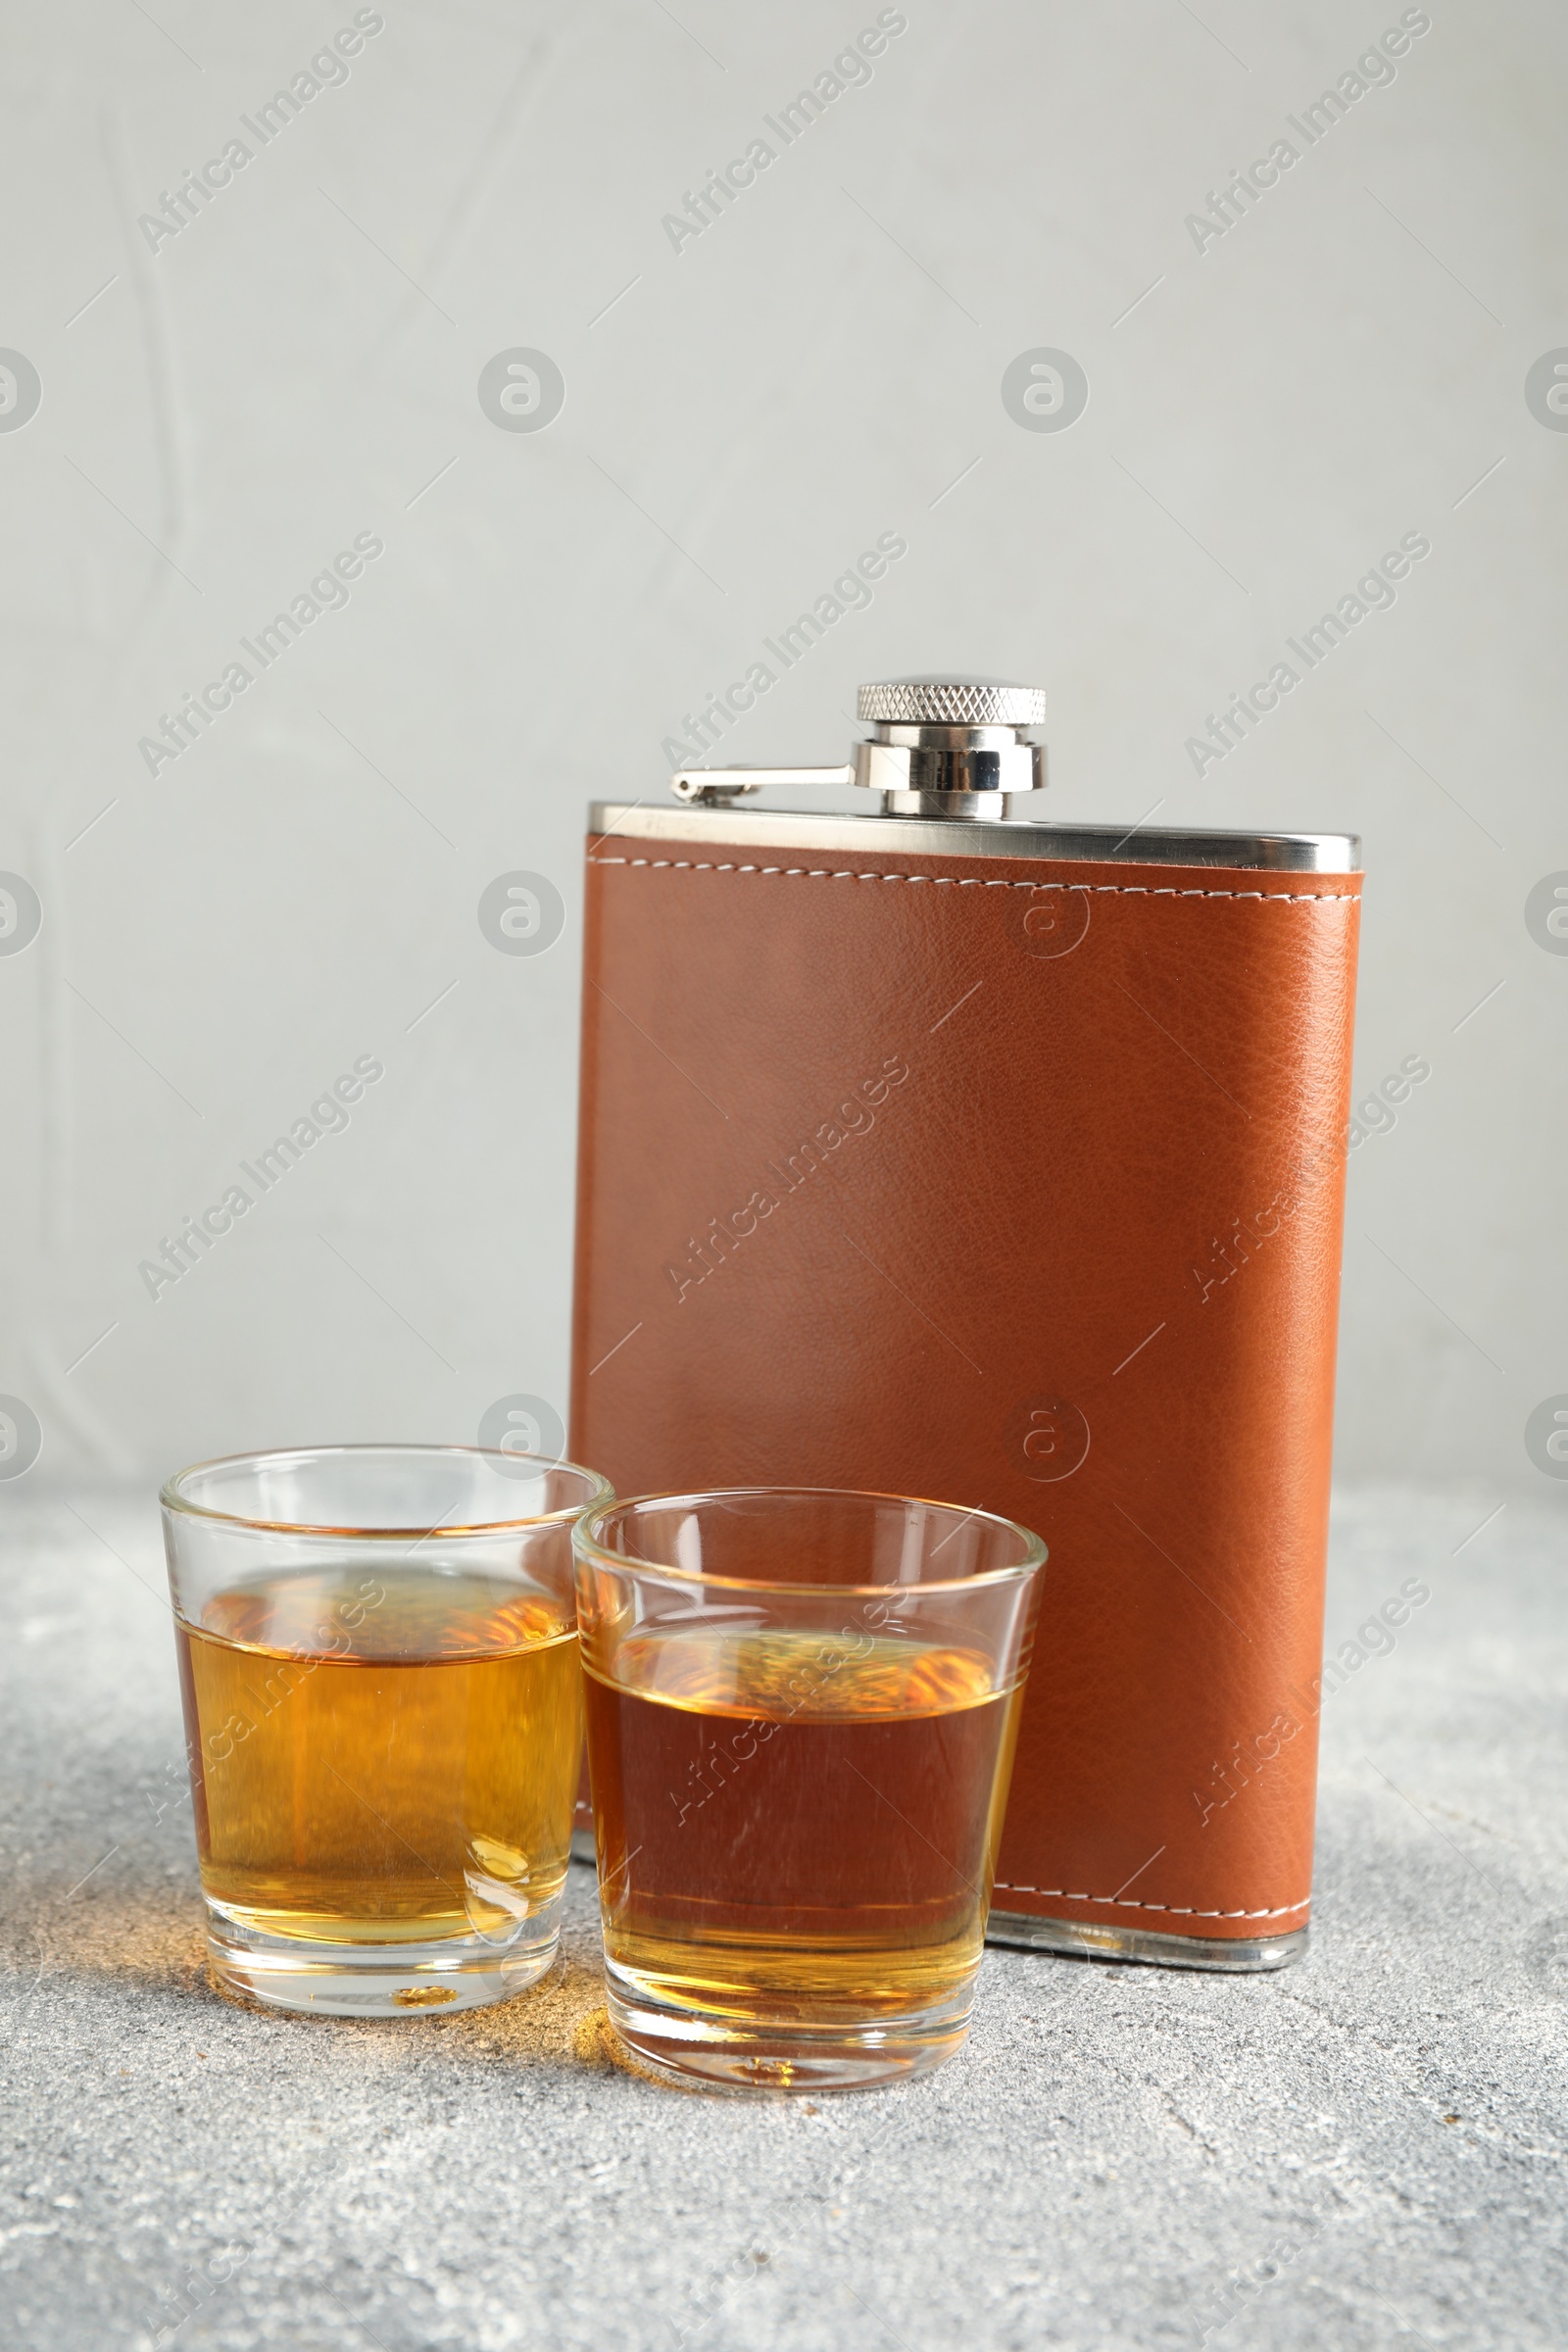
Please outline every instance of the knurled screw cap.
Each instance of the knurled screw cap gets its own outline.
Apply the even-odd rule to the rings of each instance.
[[[1043,689],[997,681],[906,679],[860,685],[858,691],[858,716],[860,721],[935,725],[1034,727],[1045,722],[1047,697]]]

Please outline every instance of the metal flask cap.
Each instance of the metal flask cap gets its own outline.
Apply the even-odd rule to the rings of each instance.
[[[925,725],[1034,727],[1045,722],[1047,698],[1043,689],[977,677],[950,677],[945,680],[906,678],[861,685],[857,692],[857,716],[863,722]]]
[[[874,733],[855,746],[852,759],[841,767],[697,767],[676,772],[670,785],[676,798],[692,805],[723,805],[770,785],[858,787],[880,795],[882,814],[988,821],[1005,820],[1011,800],[1045,789],[1044,750],[1023,740],[1023,731],[1043,724],[1046,709],[1045,690],[997,680],[951,676],[941,679],[894,679],[859,686],[856,713]]]

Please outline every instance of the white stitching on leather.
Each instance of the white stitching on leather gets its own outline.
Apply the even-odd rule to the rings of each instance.
[[[1281,1916],[1309,1907],[1310,1897],[1292,1904],[1253,1910],[1202,1910],[1188,1906],[1176,1906],[1135,1898],[1096,1896],[1090,1893],[1054,1888],[1046,1888],[999,1881],[994,1884],[999,1890],[1023,1892],[1072,1901],[1109,1906],[1145,1908],[1172,1915],[1204,1919],[1260,1919]]]
[[[1356,901],[1360,893],[1333,891],[1305,892],[1219,889],[1178,889],[1172,886],[1092,885],[1085,883],[1043,882],[835,869],[783,868],[725,862],[616,857],[609,858],[590,857],[589,864],[760,875],[787,878],[812,878],[956,887],[980,887],[1037,891],[1051,889],[1075,890],[1094,895],[1135,895],[1308,903],[1320,900]],[[1204,1916],[1234,1916],[1230,1914],[1200,1914]]]

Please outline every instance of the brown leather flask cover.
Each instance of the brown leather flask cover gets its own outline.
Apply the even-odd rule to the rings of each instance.
[[[1308,1918],[1333,1382],[1359,876],[875,852],[801,857],[748,847],[739,820],[733,846],[595,838],[589,854],[571,1446],[623,1494],[768,1482],[870,1488],[989,1507],[1038,1529],[1051,1552],[995,1894],[999,1910],[1209,1937],[1288,1934]]]

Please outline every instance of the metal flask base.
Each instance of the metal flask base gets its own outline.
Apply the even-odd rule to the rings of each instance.
[[[996,1945],[1043,1951],[1065,1956],[1234,1973],[1253,1973],[1281,1968],[1303,1957],[1310,1936],[1306,1927],[1279,1936],[1230,1938],[1168,1934],[1146,1929],[1036,1917],[992,1910],[987,1927],[987,1941]]]

